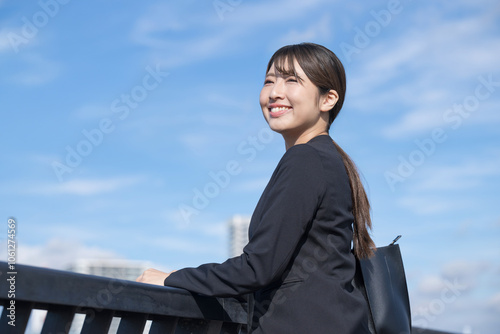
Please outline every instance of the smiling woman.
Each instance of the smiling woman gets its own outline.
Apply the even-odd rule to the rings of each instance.
[[[366,258],[372,254],[374,245],[368,233],[371,224],[368,201],[355,166],[347,155],[328,135],[329,128],[341,109],[345,94],[345,76],[343,67],[334,53],[322,46],[310,43],[284,46],[272,56],[267,67],[265,81],[260,96],[262,112],[271,129],[281,134],[285,140],[286,151],[275,170],[256,207],[251,219],[249,230],[249,241],[241,255],[219,264],[212,263],[193,268],[185,268],[168,274],[152,269],[146,271],[137,280],[141,282],[178,287],[208,296],[232,296],[249,295],[249,328],[251,333],[330,333],[334,328],[336,333],[368,333],[368,309],[362,294],[352,284],[356,268],[355,257]]]

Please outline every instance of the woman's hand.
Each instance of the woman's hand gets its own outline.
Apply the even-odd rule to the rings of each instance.
[[[136,282],[159,285],[164,286],[164,280],[173,272],[175,272],[175,270],[169,273],[167,273],[154,269],[147,269],[147,270],[143,272],[143,274],[136,279]]]

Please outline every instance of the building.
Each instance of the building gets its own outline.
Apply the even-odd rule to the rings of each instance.
[[[137,261],[117,259],[77,259],[67,269],[67,270],[79,273],[100,276],[111,278],[129,280],[135,281],[144,271],[152,266],[151,263],[143,261]]]
[[[229,257],[235,257],[241,255],[244,247],[248,242],[248,229],[250,221],[250,217],[248,216],[235,215],[230,219],[228,223],[229,231]]]

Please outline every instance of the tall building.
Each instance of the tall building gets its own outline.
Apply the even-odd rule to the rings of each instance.
[[[229,243],[230,247],[229,252],[230,257],[240,256],[244,247],[248,242],[248,229],[250,221],[250,217],[248,216],[235,215],[230,219],[228,223],[229,227]]]

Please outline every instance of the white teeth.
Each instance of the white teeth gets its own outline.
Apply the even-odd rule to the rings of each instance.
[[[289,107],[274,107],[276,108],[271,108],[271,110],[269,111],[273,112],[277,112],[287,110],[291,108]]]

